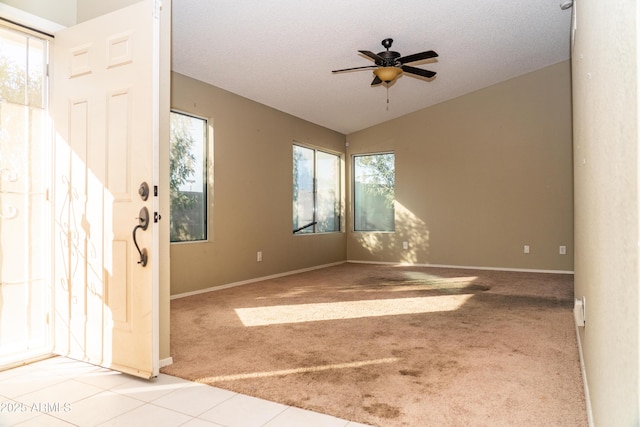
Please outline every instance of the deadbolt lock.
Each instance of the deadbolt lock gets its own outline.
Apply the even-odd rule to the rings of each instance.
[[[145,201],[148,199],[149,193],[149,184],[148,186],[147,182],[142,182],[139,187],[138,192],[142,200]]]

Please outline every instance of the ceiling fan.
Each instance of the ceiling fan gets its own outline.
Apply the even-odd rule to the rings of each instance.
[[[375,68],[374,73],[375,77],[371,84],[372,86],[380,84],[384,82],[389,83],[395,80],[402,72],[428,78],[434,77],[436,72],[431,71],[407,65],[407,63],[438,57],[438,54],[432,50],[422,52],[410,55],[404,56],[397,52],[388,50],[394,41],[390,38],[386,38],[381,43],[387,50],[377,53],[365,50],[358,51],[374,61],[376,65],[358,67],[335,70],[331,72],[335,73],[363,69],[370,69]]]

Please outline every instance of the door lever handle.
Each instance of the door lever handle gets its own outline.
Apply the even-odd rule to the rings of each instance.
[[[149,223],[149,213],[147,208],[143,207],[140,211],[138,218],[139,224],[134,227],[132,233],[133,241],[136,248],[139,254],[140,259],[137,263],[144,267],[147,265],[148,257],[147,253],[146,248],[140,249],[136,237],[136,233],[138,229],[147,230]]]

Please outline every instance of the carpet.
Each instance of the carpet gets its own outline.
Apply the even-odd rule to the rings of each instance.
[[[377,426],[550,426],[587,426],[586,411],[572,311],[573,275],[359,264],[345,264],[173,300],[171,304],[171,353],[174,363],[162,369],[164,373],[285,404]]]

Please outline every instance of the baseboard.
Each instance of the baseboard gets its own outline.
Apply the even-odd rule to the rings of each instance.
[[[372,261],[350,260],[345,261],[351,263],[373,264],[384,265],[406,266],[421,267],[451,268],[458,269],[486,270],[493,271],[503,271],[524,272],[541,273],[564,274],[574,274],[574,271],[562,270],[527,269],[514,268],[494,267],[472,266],[451,265],[433,264],[413,263],[391,262]]]
[[[587,377],[586,369],[579,330],[580,327],[574,321],[576,333],[578,350],[579,352],[580,367],[582,376],[584,391],[586,407],[587,415],[587,419],[589,427],[595,427],[590,400],[590,396]]]
[[[46,352],[41,354],[40,353],[29,356],[26,356],[23,360],[23,358],[6,363],[0,366],[0,372],[16,368],[43,360],[54,357],[57,357],[58,355],[48,352]]]
[[[209,292],[226,289],[262,281],[301,273],[334,266],[344,264],[346,261],[338,261],[340,262],[331,263],[312,267],[265,276],[255,278],[211,287],[200,290],[182,293],[170,296],[170,300],[182,298]]]
[[[160,369],[173,364],[173,361],[172,357],[167,357],[169,358],[161,359],[159,362],[159,367]]]
[[[457,265],[427,264],[415,264],[392,262],[369,261],[353,260],[346,260],[333,263],[325,264],[302,269],[285,272],[272,275],[259,277],[246,280],[211,287],[199,290],[172,295],[169,300],[182,298],[205,293],[240,286],[257,282],[301,273],[343,264],[346,263],[356,263],[386,265],[408,266],[423,267],[450,268],[479,270],[500,271],[529,272],[538,273],[569,274],[574,274],[574,271],[554,270],[530,269],[502,268],[498,267],[463,266]]]

